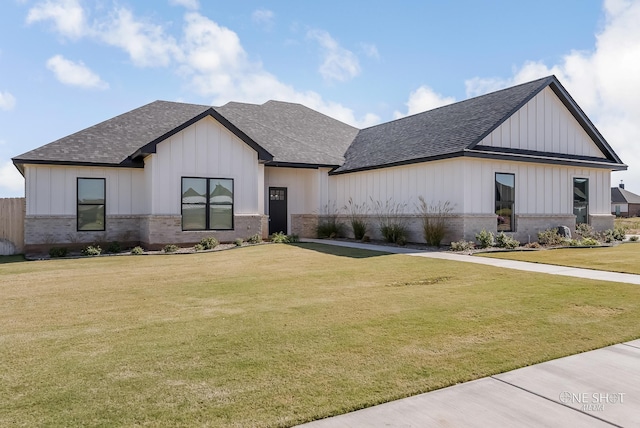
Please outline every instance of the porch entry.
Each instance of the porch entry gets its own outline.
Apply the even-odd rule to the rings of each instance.
[[[270,235],[277,232],[287,233],[288,226],[287,217],[287,188],[279,187],[269,187],[269,233]]]

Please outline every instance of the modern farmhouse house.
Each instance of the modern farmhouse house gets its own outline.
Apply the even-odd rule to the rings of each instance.
[[[551,76],[362,130],[350,126],[298,104],[272,101],[259,105],[232,102],[220,107],[156,101],[26,153],[12,159],[26,180],[25,244],[28,250],[46,249],[52,246],[114,241],[157,247],[169,243],[193,243],[212,234],[222,241],[281,231],[312,237],[320,215],[351,202],[358,204],[393,203],[403,206],[402,214],[409,221],[410,241],[422,242],[416,208],[419,196],[429,202],[449,202],[454,211],[449,215],[447,240],[471,239],[482,229],[512,233],[520,241],[535,240],[538,231],[563,224],[573,229],[577,223],[589,223],[596,229],[612,228],[614,216],[610,213],[610,171],[627,169],[600,133],[555,77]],[[370,216],[372,238],[379,235]]]

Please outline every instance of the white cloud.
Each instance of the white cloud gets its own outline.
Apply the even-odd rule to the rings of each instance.
[[[455,98],[451,97],[447,97],[437,93],[427,86],[421,86],[410,94],[409,98],[406,104],[408,112],[404,113],[397,111],[394,112],[394,118],[396,119],[440,107],[455,102]]]
[[[61,83],[72,86],[78,86],[84,88],[90,88],[104,90],[110,86],[105,82],[96,74],[86,67],[82,61],[76,62],[66,59],[60,55],[56,55],[47,61],[47,68],[52,71]]]
[[[360,45],[362,50],[367,57],[372,58],[378,60],[380,59],[380,55],[376,45],[375,44],[361,43]]]
[[[57,31],[64,36],[76,39],[85,35],[87,29],[86,24],[86,20],[84,11],[78,0],[48,0],[38,3],[28,11],[26,22],[29,24],[41,21],[53,21],[54,26]]]
[[[7,197],[13,197],[24,196],[24,179],[10,160],[4,162],[0,163],[0,194]]]
[[[15,98],[12,94],[8,92],[4,92],[0,91],[0,110],[4,110],[7,111],[12,110],[15,106],[16,102]]]
[[[340,46],[338,42],[327,32],[323,30],[308,30],[307,37],[318,42],[322,49],[323,53],[323,62],[318,70],[325,80],[330,81],[347,81],[359,75],[361,70],[357,56],[352,52]]]
[[[173,5],[180,6],[184,7],[191,10],[195,10],[199,9],[199,4],[198,0],[169,0],[169,3]]]
[[[256,24],[261,26],[269,31],[273,27],[274,23],[275,14],[271,10],[263,9],[258,9],[253,12],[251,16],[252,21]]]
[[[94,31],[94,36],[111,45],[122,49],[127,52],[135,66],[143,67],[168,66],[174,57],[179,56],[180,52],[174,38],[166,35],[162,26],[148,22],[137,20],[129,9],[123,8],[118,8],[110,16],[108,20],[97,25]]]
[[[466,82],[468,95],[475,95],[551,74],[555,74],[605,137],[624,162],[629,165],[629,171],[615,173],[613,181],[624,179],[628,189],[636,193],[640,193],[640,151],[637,146],[640,138],[640,57],[640,7],[640,0],[604,0],[605,24],[596,36],[596,43],[592,51],[571,51],[557,64],[550,66],[540,62],[528,62],[514,72],[510,79],[490,79],[474,78]]]

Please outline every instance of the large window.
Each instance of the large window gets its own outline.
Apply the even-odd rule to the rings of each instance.
[[[515,175],[506,173],[495,173],[495,213],[497,216],[497,231],[515,231],[514,216],[515,188]]]
[[[589,207],[589,181],[585,178],[573,178],[573,211],[576,218],[576,224],[588,223]]]
[[[77,231],[105,231],[105,200],[106,186],[104,178],[77,178]]]
[[[233,230],[233,179],[228,179],[183,177],[181,198],[182,210],[182,230]]]

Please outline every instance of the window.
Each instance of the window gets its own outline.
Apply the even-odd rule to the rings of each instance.
[[[514,216],[515,188],[515,174],[499,173],[495,173],[495,213],[497,216],[497,231],[515,231]]]
[[[573,178],[573,212],[576,217],[576,224],[588,223],[588,219],[589,211],[588,207],[589,197],[589,180],[585,178]]]
[[[77,231],[105,231],[105,194],[106,184],[104,178],[77,178]]]
[[[182,210],[182,230],[233,230],[233,179],[195,178],[183,177],[181,198]]]

